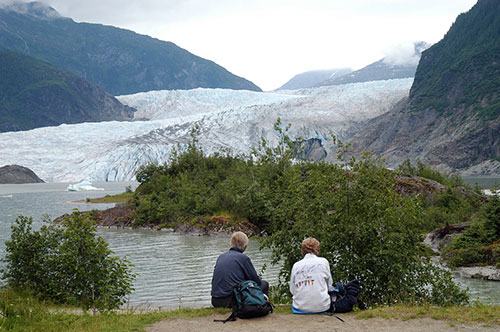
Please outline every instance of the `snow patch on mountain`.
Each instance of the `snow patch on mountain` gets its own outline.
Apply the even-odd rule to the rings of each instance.
[[[202,89],[171,91],[155,91],[118,97],[120,101],[136,108],[135,119],[150,119],[131,122],[111,122],[89,123],[40,128],[22,132],[9,132],[0,134],[0,166],[7,164],[17,164],[30,168],[47,182],[104,181],[119,181],[132,180],[139,167],[150,162],[163,163],[168,161],[173,149],[178,145],[182,148],[189,142],[191,129],[197,123],[201,129],[197,140],[206,153],[211,153],[224,148],[236,153],[247,153],[264,137],[272,144],[278,140],[272,127],[279,116],[284,125],[291,123],[289,134],[293,137],[314,138],[321,139],[326,149],[331,149],[330,132],[344,140],[350,137],[359,129],[360,123],[388,111],[394,104],[408,95],[413,79],[392,80],[350,84],[307,89],[270,92],[254,92],[238,90]]]

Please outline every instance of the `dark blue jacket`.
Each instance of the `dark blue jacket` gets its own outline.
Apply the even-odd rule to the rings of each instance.
[[[235,248],[231,248],[228,252],[221,254],[217,260],[214,270],[212,281],[212,285],[211,296],[218,298],[231,296],[233,287],[245,280],[252,280],[256,282],[260,285],[261,281],[249,257],[244,254],[239,250]]]

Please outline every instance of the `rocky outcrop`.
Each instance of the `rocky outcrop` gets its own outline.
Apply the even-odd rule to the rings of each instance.
[[[134,227],[135,218],[133,216],[133,208],[126,204],[118,204],[114,207],[109,209],[97,211],[93,211],[91,214],[92,218],[98,226],[113,227],[126,228],[130,228]]]
[[[486,280],[495,281],[500,281],[500,269],[493,266],[478,266],[474,267],[462,267],[458,268],[457,273],[464,277]]]
[[[174,228],[174,232],[187,234],[204,235],[229,235],[240,230],[249,236],[260,235],[259,229],[254,225],[247,221],[239,221],[235,222],[231,221],[229,217],[221,216],[213,216],[209,218],[200,217],[200,223],[194,224],[187,223],[185,224],[179,225]]]
[[[428,109],[417,112],[411,109],[409,99],[404,99],[392,110],[366,123],[365,127],[350,139],[354,153],[358,154],[364,151],[369,151],[376,155],[385,158],[389,167],[396,167],[407,158],[413,162],[419,160],[441,171],[466,173],[478,175],[488,174],[493,175],[500,174],[500,162],[492,159],[500,153],[500,118],[496,121],[486,122],[475,114],[472,108],[454,110],[454,118],[444,117],[434,109]]]
[[[43,183],[44,181],[39,178],[33,171],[25,167],[16,165],[8,165],[0,168],[0,184],[14,184],[37,183]]]
[[[426,244],[434,251],[438,253],[449,243],[451,242],[454,237],[463,233],[471,224],[465,223],[460,224],[447,225],[443,227],[438,228],[431,232],[426,235],[424,242]]]
[[[454,237],[461,235],[470,225],[469,223],[462,223],[449,225],[436,229],[426,235],[424,242],[427,245],[435,252],[439,254],[444,247],[452,241]],[[500,281],[500,270],[494,266],[472,266],[468,267],[459,267],[453,272],[467,278],[481,279],[495,281]],[[443,264],[443,259],[435,257],[435,261],[439,264]]]
[[[315,161],[319,161],[324,160],[327,156],[327,152],[322,143],[322,140],[317,138],[312,138],[305,140],[301,143],[299,152],[298,150],[295,154],[297,157],[303,160]]]
[[[134,207],[127,204],[118,204],[114,207],[106,210],[89,212],[92,218],[98,226],[106,227],[129,228],[148,228],[160,230],[165,230],[183,234],[202,235],[227,235],[237,231],[241,231],[250,236],[260,235],[259,228],[247,221],[232,221],[229,217],[221,216],[199,217],[196,221],[177,225],[172,228],[164,227],[161,225],[152,224],[140,225],[135,224],[134,212]]]

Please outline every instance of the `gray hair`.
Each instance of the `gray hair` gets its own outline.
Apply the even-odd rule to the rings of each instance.
[[[234,248],[239,249],[243,253],[246,249],[248,245],[249,240],[246,234],[240,231],[239,231],[232,234],[230,242],[232,248]]]

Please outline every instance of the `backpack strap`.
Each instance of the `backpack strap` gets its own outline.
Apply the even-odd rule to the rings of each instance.
[[[236,321],[236,318],[237,316],[235,311],[233,311],[229,317],[227,319],[223,320],[214,320],[214,322],[220,322],[225,323],[229,321]]]
[[[235,289],[237,289],[238,286],[234,286],[233,288],[232,301],[232,312],[230,316],[227,319],[223,320],[214,320],[214,322],[220,322],[225,323],[229,321],[236,321],[238,309],[238,306],[236,298],[236,294]]]
[[[336,315],[335,314],[336,311],[335,304],[336,301],[333,300],[333,296],[335,292],[336,294],[334,295],[341,295],[335,291],[332,292],[329,292],[330,298],[330,307],[328,311],[328,316],[333,316],[342,322],[346,322],[344,320]]]

